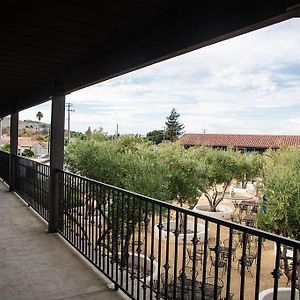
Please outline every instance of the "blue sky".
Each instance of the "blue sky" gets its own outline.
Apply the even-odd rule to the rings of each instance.
[[[196,133],[203,132],[204,128],[207,133],[241,133],[274,134],[300,134],[300,19],[293,19],[272,26],[206,47],[92,86],[73,93],[67,96],[67,101],[73,104],[75,111],[72,115],[71,130],[84,131],[90,126],[94,129],[101,127],[107,132],[114,133],[117,122],[121,133],[139,133],[144,134],[151,130],[163,128],[166,117],[174,106],[181,115],[180,119],[185,125],[185,132]],[[20,112],[20,119],[34,119],[36,112],[40,110],[44,115],[44,121],[50,121],[50,102]]]

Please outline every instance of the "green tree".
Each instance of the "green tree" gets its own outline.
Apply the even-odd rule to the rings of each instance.
[[[2,150],[8,152],[10,151],[10,144],[6,143],[2,145]]]
[[[170,114],[167,118],[166,125],[166,133],[167,139],[173,142],[182,134],[184,133],[184,125],[181,123],[179,121],[180,114],[178,113],[177,112],[175,108],[173,108]]]
[[[159,144],[163,141],[164,135],[163,130],[155,130],[148,132],[146,136],[153,144]]]
[[[34,155],[33,151],[30,149],[26,148],[26,150],[25,148],[22,154],[23,156],[28,157],[33,157]]]
[[[43,117],[43,115],[41,111],[39,111],[36,115],[37,118],[39,122],[40,122]]]
[[[208,149],[201,147],[193,151],[198,151],[198,159],[200,164],[201,174],[199,185],[199,188],[207,199],[210,207],[210,211],[217,211],[217,207],[223,200],[226,192],[233,179],[241,178],[243,171],[239,165],[239,160],[236,152],[231,149],[226,150]]]
[[[245,189],[247,187],[247,183],[250,182],[254,182],[263,175],[263,173],[265,162],[265,157],[262,155],[258,153],[252,153],[248,155],[240,152],[241,151],[235,151],[235,156],[237,164],[237,176],[236,180],[240,182],[241,182],[241,187]]]
[[[85,133],[85,134],[88,139],[91,135],[92,133],[90,125]]]
[[[199,184],[201,173],[200,174],[199,164],[192,151],[184,149],[183,145],[174,144],[169,145],[165,145],[159,149],[161,162],[164,167],[164,171],[168,179],[168,186],[170,199],[175,201],[179,203],[182,208],[184,204],[188,204],[189,208],[193,208],[197,204],[199,195],[201,197],[201,192],[199,189]]]
[[[168,194],[171,201],[176,201],[182,208],[186,203],[191,210],[198,202],[198,198],[201,196],[201,192],[198,187],[201,180],[201,174],[198,161],[195,158],[193,151],[184,149],[183,145],[173,144],[167,144],[160,148],[160,158],[164,167],[163,171],[165,172],[167,179],[168,177],[167,187],[169,191]],[[183,233],[183,214],[180,214],[179,230]]]
[[[104,140],[92,134],[90,139],[68,145],[66,153],[66,165],[69,170],[82,175],[104,182],[148,196],[165,200],[171,199],[168,195],[167,179],[163,171],[164,167],[158,158],[157,149],[151,148],[147,142],[142,138],[126,137],[122,137],[118,139],[108,139]],[[107,228],[99,239],[98,244],[104,244],[106,239],[107,234],[110,234],[111,240],[116,241],[119,235],[119,231],[122,226],[125,228],[130,224],[126,231],[127,233],[125,239],[123,252],[125,257],[128,250],[129,243],[133,229],[138,223],[138,214],[144,220],[149,218],[150,211],[145,206],[145,201],[140,201],[139,206],[136,198],[134,203],[129,196],[124,200],[118,193],[112,192],[108,189],[107,195],[104,186],[101,192],[102,197],[101,201],[97,205],[100,210],[108,204],[111,212],[108,216],[104,211],[103,213],[106,219]],[[119,213],[118,208],[122,205],[124,210],[122,214]],[[118,255],[112,248],[110,250],[116,258]],[[109,248],[110,245],[104,245]]]
[[[269,151],[267,154],[267,161],[264,172],[263,183],[263,192],[267,200],[265,204],[264,211],[259,212],[258,224],[260,228],[293,239],[300,240],[300,190],[299,186],[300,178],[300,150],[296,148],[292,148],[275,151]],[[287,256],[287,247],[282,246],[281,255],[283,257],[284,273],[290,280],[292,276],[290,266],[290,261]],[[298,250],[297,265],[298,280],[297,283],[299,289],[300,267],[300,255]]]

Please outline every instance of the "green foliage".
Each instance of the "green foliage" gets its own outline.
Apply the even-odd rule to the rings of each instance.
[[[45,136],[41,134],[37,134],[35,137],[37,141],[43,142],[47,142],[48,140],[49,139]]]
[[[37,119],[40,121],[43,117],[43,116],[42,112],[39,111],[36,115]]]
[[[296,148],[287,149],[269,152],[267,155],[268,159],[264,170],[263,191],[267,198],[266,209],[266,213],[260,213],[259,218],[259,226],[264,229],[270,231],[295,239],[300,240],[300,184],[300,150]]]
[[[148,132],[146,136],[149,140],[150,141],[154,144],[160,144],[163,140],[164,136],[163,135],[163,130],[154,130],[149,132]]]
[[[23,150],[22,155],[28,157],[33,157],[34,155],[33,151],[31,149],[27,149],[27,148]]]
[[[186,151],[181,145],[175,144],[170,145],[165,145],[159,149],[160,155],[168,181],[167,185],[169,190],[170,200],[175,200],[179,202],[181,206],[186,203],[191,209],[196,205],[198,201],[198,197],[201,196],[201,192],[198,187],[199,187],[199,181],[201,181],[201,171],[200,166],[197,160],[193,155],[192,149]]]
[[[2,145],[2,150],[8,152],[10,151],[10,144],[6,143]]]
[[[163,168],[158,158],[155,154],[155,149],[149,148],[147,143],[141,138],[127,137],[123,137],[115,140],[111,140],[101,134],[91,135],[90,139],[69,145],[66,154],[66,162],[68,169],[76,173],[129,190],[144,194],[148,196],[167,200],[166,191],[166,180],[164,177]]]
[[[91,135],[92,133],[90,125],[85,133],[85,135],[89,138]]]
[[[241,182],[242,186],[242,188],[246,188],[247,184],[247,182],[256,180],[257,178],[262,176],[265,163],[265,159],[264,156],[263,156],[258,153],[252,153],[248,155],[246,155],[238,151],[237,151],[235,155],[235,157],[237,161],[237,174],[238,172],[236,179]]]
[[[182,134],[184,133],[184,125],[181,123],[179,121],[180,114],[178,113],[177,112],[175,108],[173,108],[170,114],[167,118],[166,125],[166,131],[167,139],[173,142]]]
[[[294,148],[275,151],[270,151],[266,154],[267,160],[264,172],[263,191],[267,200],[264,206],[265,209],[259,213],[258,222],[259,227],[265,230],[281,235],[298,240],[300,240],[300,184],[300,149]],[[281,256],[283,259],[283,265],[284,273],[288,278],[292,278],[292,274],[290,266],[290,260],[288,259],[286,246],[282,246],[282,251]],[[296,285],[299,289],[300,285],[299,281],[300,275],[300,255],[298,251],[296,268],[297,276]]]
[[[80,132],[71,131],[70,134],[71,138],[73,138],[77,139],[82,140],[86,139],[86,135],[84,133]]]
[[[225,150],[211,149],[203,147],[195,148],[194,151],[199,153],[194,155],[198,158],[200,165],[201,174],[199,177],[199,189],[203,192],[207,199],[209,203],[211,211],[216,211],[218,205],[223,201],[225,193],[231,182],[235,179],[239,179],[243,177],[242,175],[244,171],[240,164],[242,160],[241,154],[245,160],[245,155],[235,151],[231,149]]]

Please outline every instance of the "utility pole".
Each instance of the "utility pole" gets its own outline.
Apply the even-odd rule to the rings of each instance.
[[[116,136],[118,139],[119,133],[119,127],[117,122],[116,131]]]
[[[75,112],[71,103],[66,103],[67,112],[68,124],[68,145],[70,142],[70,118],[71,112]]]

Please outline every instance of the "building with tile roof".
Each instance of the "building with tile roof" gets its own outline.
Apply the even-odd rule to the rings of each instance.
[[[198,145],[203,145],[210,146],[216,148],[221,148],[225,149],[229,147],[235,148],[243,150],[247,152],[256,151],[262,152],[268,149],[277,149],[281,147],[294,146],[300,146],[300,135],[263,135],[241,134],[192,134],[188,133],[181,136],[178,140],[178,142],[185,145],[186,147]]]

